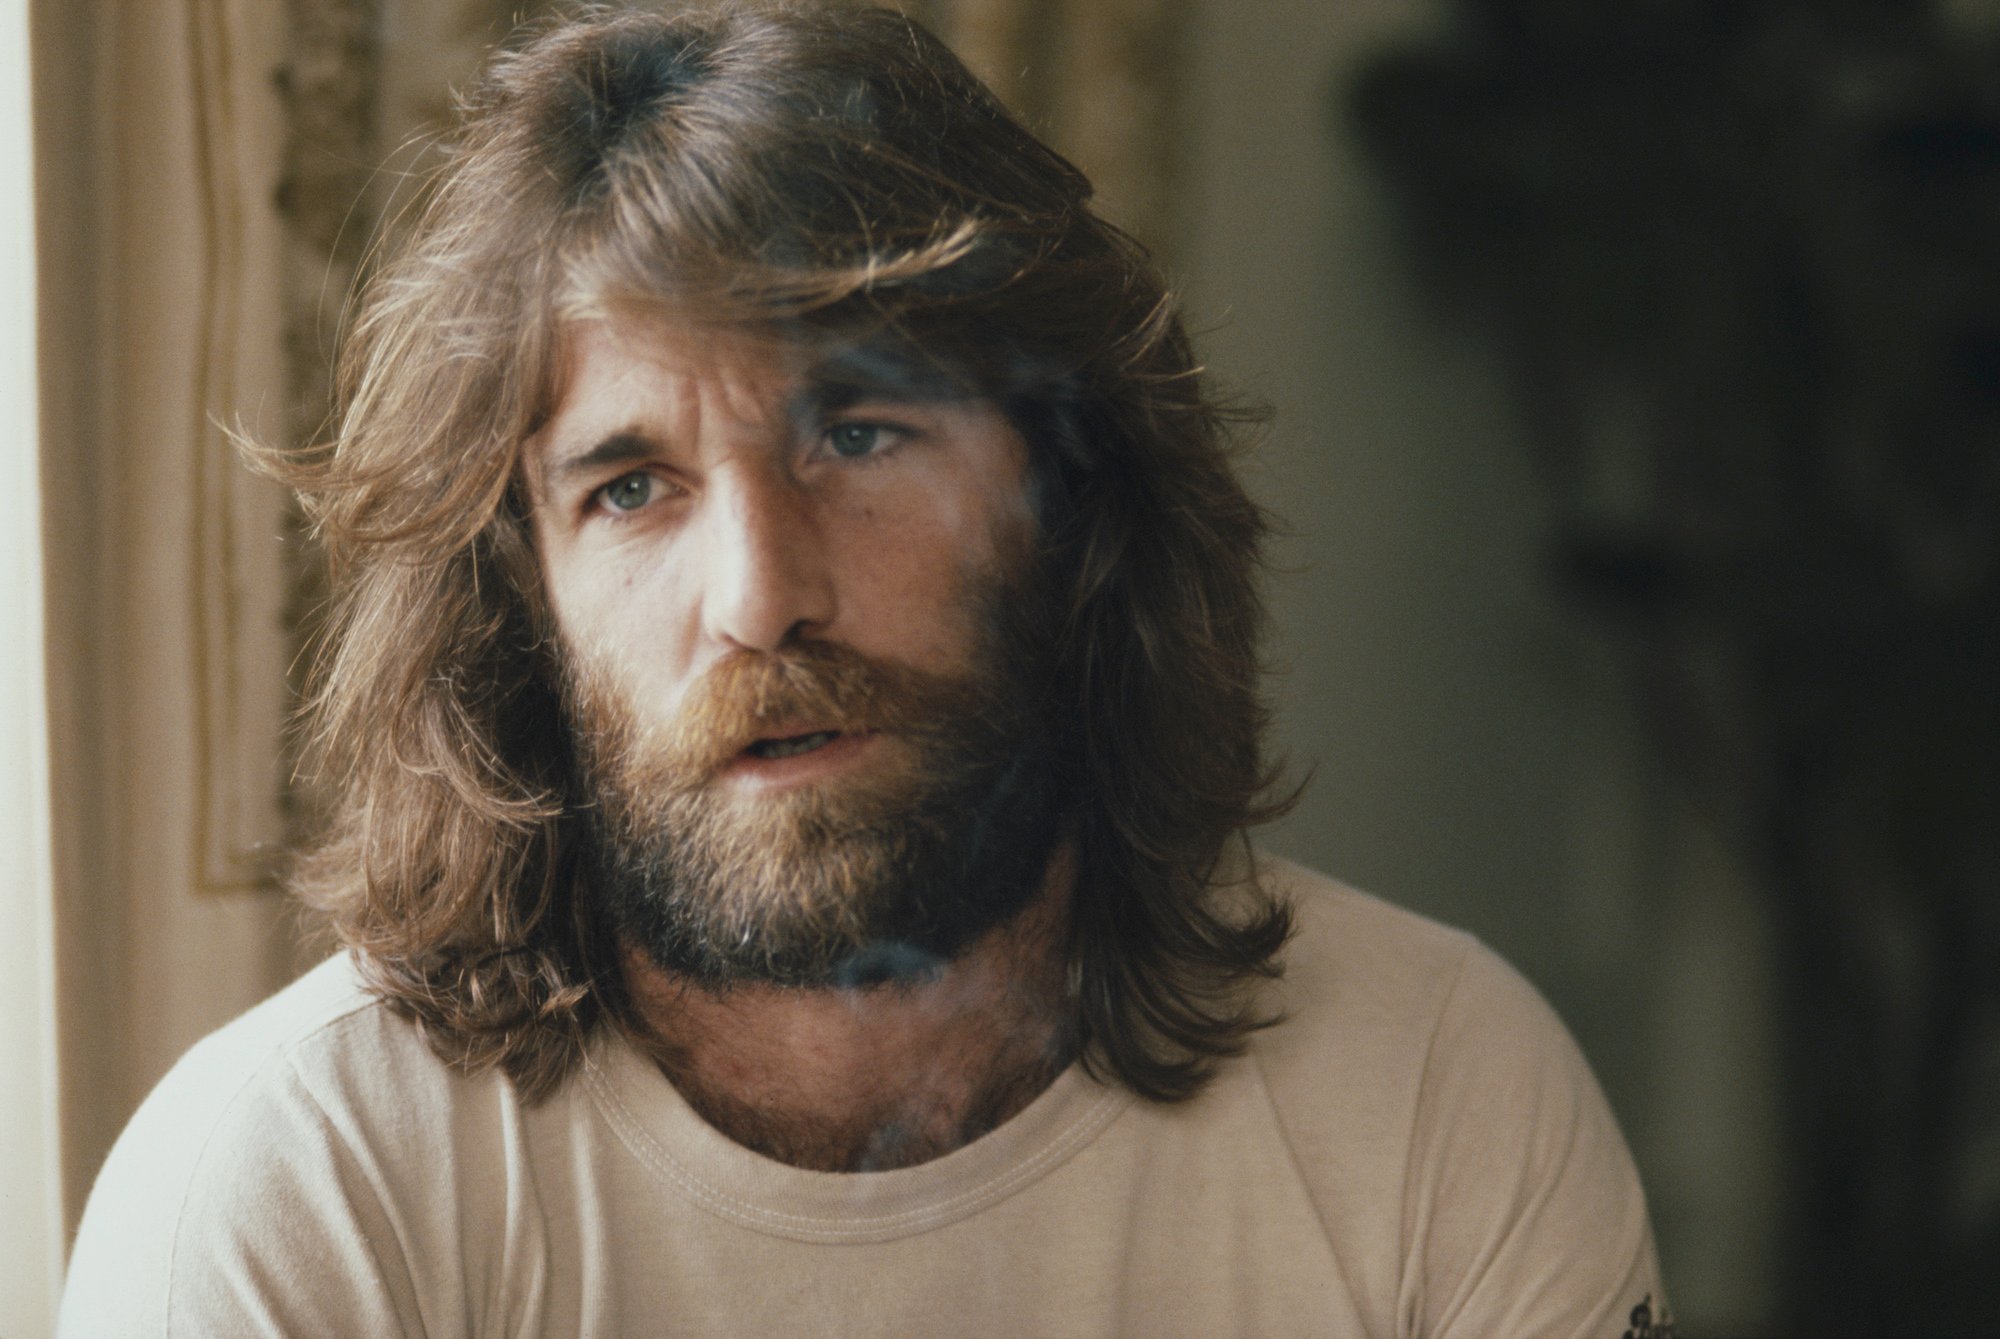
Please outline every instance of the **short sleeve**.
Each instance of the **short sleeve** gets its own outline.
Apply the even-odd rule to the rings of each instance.
[[[1651,1339],[1670,1333],[1644,1198],[1629,1152],[1594,1077],[1563,1025],[1528,983],[1485,948],[1471,945],[1445,1003],[1426,1058],[1405,1186],[1403,1279],[1398,1304],[1402,1333],[1434,1339],[1618,1339],[1633,1332]]]

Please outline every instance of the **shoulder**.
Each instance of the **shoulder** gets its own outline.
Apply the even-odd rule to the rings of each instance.
[[[386,1006],[367,991],[350,959],[343,953],[321,963],[293,983],[193,1045],[155,1087],[132,1121],[127,1133],[154,1134],[181,1131],[223,1116],[234,1107],[269,1096],[291,1077],[334,1063],[357,1046],[372,1051],[393,1051],[404,1045],[421,1046],[411,1027],[392,1016]]]
[[[1431,1013],[1473,959],[1493,959],[1472,935],[1431,920],[1288,861],[1260,855],[1257,875],[1267,891],[1289,902],[1294,912],[1295,932],[1285,954],[1284,1001],[1312,1019],[1336,1001],[1343,1008],[1367,1008],[1386,1022],[1412,1024],[1411,1010]]]
[[[319,1280],[361,1277],[393,1290],[366,1238],[385,1215],[368,1159],[381,1131],[434,1104],[454,1080],[412,1027],[367,993],[347,958],[332,959],[191,1048],[149,1095],[116,1143],[90,1195],[72,1255],[62,1317],[63,1335],[180,1334],[179,1318],[197,1317],[195,1333],[254,1333],[249,1313],[279,1309],[263,1275],[278,1256],[321,1261],[323,1273],[281,1281],[281,1288],[319,1286]]]
[[[1285,861],[1260,856],[1257,877],[1264,890],[1291,906],[1295,931],[1282,956],[1283,975],[1270,986],[1264,1007],[1280,1021],[1256,1035],[1249,1054],[1272,1097],[1276,1114],[1317,1198],[1339,1206],[1400,1204],[1409,1152],[1437,1038],[1462,1011],[1456,1005],[1466,977],[1490,978],[1506,969],[1472,937]]]
[[[1267,890],[1291,903],[1295,927],[1273,997],[1286,1022],[1262,1038],[1260,1053],[1271,1066],[1302,1060],[1319,1066],[1332,1051],[1354,1066],[1371,1062],[1378,1079],[1393,1071],[1407,1084],[1421,1084],[1463,1052],[1519,1062],[1575,1053],[1566,1030],[1533,986],[1470,933],[1437,922],[1287,861],[1260,858],[1259,878]]]
[[[1260,881],[1293,904],[1297,927],[1273,996],[1285,1019],[1261,1035],[1251,1051],[1330,1235],[1366,1236],[1382,1243],[1381,1264],[1393,1273],[1396,1311],[1405,1334],[1619,1334],[1631,1309],[1644,1301],[1660,1307],[1659,1282],[1643,1195],[1624,1141],[1591,1071],[1563,1025],[1532,985],[1474,938],[1280,860],[1260,861]]]
[[[136,1163],[154,1169],[149,1181],[163,1181],[168,1170],[184,1176],[236,1148],[229,1137],[268,1129],[272,1120],[322,1122],[331,1119],[330,1107],[365,1105],[370,1091],[418,1076],[426,1085],[444,1081],[444,1067],[429,1052],[415,1028],[367,991],[349,959],[343,955],[328,960],[283,990],[194,1045],[157,1084],[131,1120],[106,1163],[92,1197],[120,1189]]]
[[[328,1068],[367,1067],[377,1054],[420,1043],[365,990],[345,956],[328,960],[285,989],[191,1047],[154,1088],[128,1124],[101,1171],[86,1213],[86,1234],[115,1205],[121,1222],[131,1220],[129,1211],[182,1195],[192,1177],[211,1166],[222,1172],[239,1163],[237,1138],[245,1134],[262,1138],[275,1118],[286,1124],[322,1118],[312,1093]],[[353,1051],[371,1052],[356,1066]]]

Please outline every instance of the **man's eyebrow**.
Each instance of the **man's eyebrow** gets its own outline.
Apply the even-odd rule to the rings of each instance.
[[[595,473],[608,465],[648,459],[656,453],[657,447],[651,438],[634,429],[624,429],[609,434],[588,448],[577,452],[555,455],[545,462],[541,471],[541,480],[545,489],[578,476]]]
[[[787,411],[792,423],[806,428],[822,419],[841,412],[862,400],[886,398],[882,393],[839,380],[814,376],[788,399]]]
[[[861,401],[879,400],[925,403],[963,399],[974,393],[964,379],[909,351],[872,343],[858,343],[829,350],[804,372],[803,386],[792,404],[793,412],[806,415],[837,413]]]

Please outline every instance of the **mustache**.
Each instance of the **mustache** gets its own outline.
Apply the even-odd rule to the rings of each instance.
[[[982,704],[962,679],[870,657],[837,642],[799,642],[772,652],[735,651],[718,660],[693,684],[670,719],[642,728],[631,711],[615,706],[621,699],[607,675],[589,663],[571,666],[571,696],[584,733],[630,758],[647,758],[653,780],[679,786],[701,785],[757,741],[808,732],[829,731],[852,734],[878,731],[922,737],[980,711]]]

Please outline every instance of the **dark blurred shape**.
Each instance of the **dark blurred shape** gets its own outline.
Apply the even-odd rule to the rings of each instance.
[[[1558,581],[1623,651],[1664,764],[1734,832],[1761,879],[1779,937],[1788,1193],[1781,1329],[1798,1334],[1940,1335],[1988,1332],[2000,1204],[1971,1191],[1975,1158],[2000,1135],[1995,1048],[2000,1028],[2000,225],[2000,29],[1967,21],[1964,6],[1885,0],[1458,0],[1445,37],[1382,54],[1343,95],[1343,108],[1399,203],[1412,252],[1437,304],[1489,336],[1505,362],[1558,505],[1550,559]]]
[[[1650,624],[1669,617],[1692,599],[1692,577],[1666,542],[1625,528],[1570,524],[1551,540],[1547,576],[1565,595],[1594,616]]]

